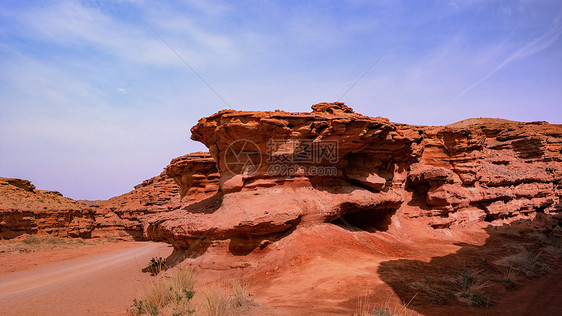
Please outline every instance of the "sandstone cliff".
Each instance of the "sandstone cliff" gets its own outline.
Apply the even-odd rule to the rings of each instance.
[[[171,242],[177,247],[203,250],[215,241],[233,240],[233,247],[249,248],[263,247],[299,227],[338,221],[368,231],[388,229],[392,220],[411,219],[434,228],[442,228],[472,222],[491,222],[496,225],[522,218],[532,218],[537,213],[555,213],[561,210],[560,197],[562,190],[562,126],[539,122],[524,123],[498,119],[471,119],[444,126],[416,126],[394,123],[384,118],[359,115],[343,103],[322,103],[313,106],[310,113],[290,113],[281,111],[259,112],[224,110],[201,120],[192,129],[192,139],[204,143],[211,153],[194,153],[173,159],[162,174],[145,181],[130,192],[89,206],[64,197],[55,192],[36,190],[29,181],[2,178],[1,238],[11,238],[22,234],[47,233],[59,236],[101,237],[110,236],[128,239],[149,239]]]
[[[314,105],[311,113],[290,113],[281,111],[259,112],[224,110],[201,120],[192,129],[192,139],[203,143],[208,147],[220,174],[219,191],[214,195],[193,203],[186,203],[176,211],[164,213],[149,219],[146,234],[148,238],[173,243],[178,247],[204,250],[216,241],[230,240],[234,247],[250,248],[265,247],[268,243],[298,227],[333,221],[339,219],[352,226],[367,230],[386,230],[393,219],[410,218],[438,229],[470,222],[492,222],[496,224],[525,217],[532,218],[537,213],[555,213],[561,210],[560,202],[562,171],[562,126],[539,122],[526,123],[495,119],[472,119],[445,126],[416,126],[394,123],[384,118],[359,115],[342,103],[322,103]],[[167,167],[181,188],[182,195],[190,196],[190,192],[199,192],[201,186],[182,179],[183,175],[190,179],[189,169],[181,170]],[[215,169],[205,177],[216,179]],[[215,187],[209,187],[206,194],[214,193]]]
[[[53,193],[37,190],[26,180],[2,179],[0,185],[4,198],[0,206],[0,237],[10,238],[23,234],[53,234],[61,236],[103,237],[109,236],[127,239],[164,241],[175,245],[174,253],[166,259],[166,266],[172,267],[180,262],[194,267],[202,284],[231,279],[248,281],[260,302],[289,314],[330,313],[352,314],[357,311],[358,298],[384,306],[408,302],[408,308],[429,315],[486,312],[476,307],[493,302],[499,310],[524,300],[504,282],[512,272],[510,286],[523,287],[524,282],[548,273],[549,286],[521,290],[532,311],[540,310],[546,291],[551,303],[559,297],[562,221],[562,126],[539,122],[524,123],[498,119],[471,119],[444,126],[416,126],[394,123],[384,118],[363,116],[342,103],[320,103],[312,106],[312,112],[294,113],[279,111],[257,112],[224,110],[201,120],[192,129],[192,139],[204,143],[210,153],[194,153],[173,159],[162,174],[145,181],[129,193],[87,206]],[[471,270],[485,282],[485,290],[470,301],[470,295],[460,291],[450,279]]]
[[[96,224],[91,237],[116,236],[127,239],[144,240],[143,230],[145,229],[145,223],[152,217],[159,213],[163,213],[177,210],[182,205],[181,197],[184,197],[183,204],[194,202],[215,194],[218,189],[218,176],[213,158],[207,153],[193,153],[173,159],[164,171],[160,175],[147,180],[136,186],[134,190],[130,192],[99,203],[95,207],[95,218]]]
[[[183,205],[188,205],[216,194],[218,190],[219,176],[213,158],[207,153],[200,152],[186,155],[173,159],[164,172],[137,185],[132,191],[105,201],[76,201],[65,197],[55,191],[36,190],[29,180],[0,178],[0,238],[5,239],[14,238],[24,234],[46,234],[59,237],[81,237],[86,238],[109,237],[130,240],[146,240],[144,232],[148,219],[159,213],[175,211]],[[179,188],[187,188],[183,192]]]
[[[10,239],[25,234],[53,235],[59,237],[81,237],[88,238],[94,225],[94,212],[88,207],[69,198],[64,197],[58,192],[54,191],[38,190],[27,180],[7,178],[0,178],[0,239]]]

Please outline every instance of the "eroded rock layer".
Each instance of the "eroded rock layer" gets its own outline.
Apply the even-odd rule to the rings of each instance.
[[[38,190],[27,180],[7,178],[0,178],[0,239],[10,239],[26,234],[50,235],[60,237],[81,237],[88,238],[94,225],[94,212],[88,207],[69,198],[64,197],[58,192],[54,191]]]
[[[150,218],[158,214],[174,211],[180,208],[182,204],[189,204],[213,195],[218,192],[218,176],[213,158],[207,153],[199,152],[186,155],[173,159],[164,171],[160,175],[147,180],[136,186],[133,191],[102,202],[95,206],[96,212],[96,226],[92,233],[93,237],[111,236],[128,237],[139,240],[145,239],[146,235],[143,233]]]
[[[500,224],[523,218],[532,218],[538,213],[556,213],[561,211],[562,177],[562,126],[539,122],[524,123],[498,119],[471,119],[445,126],[428,127],[392,123],[388,119],[361,115],[342,103],[321,103],[312,106],[313,112],[291,113],[280,111],[256,112],[224,110],[201,120],[192,129],[192,139],[204,143],[209,149],[209,153],[198,152],[173,159],[162,174],[145,181],[129,193],[88,206],[51,192],[36,190],[29,181],[3,178],[0,184],[4,193],[0,211],[1,238],[11,238],[22,234],[43,233],[64,236],[99,237],[110,236],[128,239],[148,239],[172,243],[178,248],[190,249],[192,255],[203,252],[215,243],[228,241],[232,253],[245,254],[258,247],[262,249],[298,228],[327,222],[367,231],[388,230],[391,224],[412,220],[434,228],[445,228],[470,222]]]
[[[197,152],[174,158],[166,168],[165,173],[168,177],[172,178],[180,188],[180,197],[188,201],[196,201],[214,194],[218,191],[218,182],[220,175],[216,168],[216,163],[212,156],[207,152]]]
[[[562,168],[562,126],[539,122],[526,123],[495,119],[471,119],[446,126],[430,127],[392,123],[388,119],[357,114],[343,103],[322,103],[313,106],[311,113],[290,113],[281,111],[259,112],[224,110],[201,120],[192,129],[192,139],[206,144],[218,168],[201,170],[207,176],[192,177],[190,168],[168,167],[167,171],[182,188],[182,194],[189,198],[191,189],[196,196],[204,187],[189,181],[198,180],[205,182],[218,179],[217,171],[220,175],[219,190],[213,185],[204,190],[206,198],[185,202],[177,211],[160,214],[148,220],[146,235],[149,239],[169,241],[179,247],[202,251],[216,240],[230,239],[236,247],[262,247],[298,227],[333,221],[339,218],[346,225],[369,230],[386,230],[393,217],[412,218],[436,228],[443,228],[468,222],[502,222],[524,217],[533,217],[537,212],[550,213],[560,211]]]
[[[77,202],[54,191],[36,190],[29,180],[0,178],[0,238],[12,238],[26,234],[45,234],[61,237],[81,237],[86,238],[109,237],[130,240],[146,240],[144,230],[149,219],[157,214],[175,211],[183,205],[192,203],[216,194],[218,190],[219,177],[212,157],[207,153],[200,152],[182,156],[173,160],[164,172],[137,185],[132,191],[105,201],[91,201]],[[182,192],[185,197],[182,201],[180,196]]]
[[[93,237],[118,237],[126,239],[130,239],[143,240],[143,228],[142,219],[153,214],[172,210],[180,205],[179,189],[172,179],[163,173],[160,175],[149,179],[136,186],[133,191],[127,193],[102,202],[94,206],[96,224],[92,234]]]

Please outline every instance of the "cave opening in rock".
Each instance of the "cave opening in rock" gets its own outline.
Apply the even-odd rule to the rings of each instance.
[[[381,231],[386,231],[391,223],[391,217],[397,211],[394,209],[368,209],[344,214],[331,221],[331,223],[350,231],[366,231],[370,232]]]
[[[496,219],[494,217],[489,214],[486,214],[485,218],[484,219],[485,222],[492,222]]]

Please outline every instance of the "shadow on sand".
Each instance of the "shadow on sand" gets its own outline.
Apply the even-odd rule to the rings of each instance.
[[[403,302],[408,303],[408,309],[427,315],[471,314],[510,315],[562,315],[562,282],[561,242],[560,227],[561,219],[540,213],[532,220],[520,220],[501,226],[489,226],[485,229],[489,236],[484,245],[478,246],[462,243],[457,243],[461,248],[455,253],[440,257],[434,257],[428,262],[403,259],[382,262],[377,271],[381,279],[390,286]],[[547,285],[536,285],[535,289],[524,289],[539,278],[546,279],[558,278]],[[535,294],[513,301],[514,294],[522,290]]]

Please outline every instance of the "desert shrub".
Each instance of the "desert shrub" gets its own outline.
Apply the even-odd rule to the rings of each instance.
[[[112,243],[117,242],[120,240],[118,239],[110,236],[110,237],[105,238],[105,241],[108,242]]]
[[[27,237],[21,241],[23,243],[21,244],[29,245],[40,244],[42,242],[41,238],[34,236],[30,236],[32,237]]]
[[[236,314],[239,309],[243,307],[255,304],[249,293],[248,294],[247,286],[238,280],[236,280],[231,283],[230,292],[228,287],[216,285],[206,289],[203,293],[204,296],[203,301],[203,315],[210,316],[223,316]]]
[[[375,306],[371,304],[367,301],[368,296],[366,294],[363,298],[358,300],[358,304],[356,312],[353,316],[409,316],[414,315],[413,312],[407,310],[407,306],[410,303],[403,305],[398,305],[393,308],[389,307],[387,303],[384,307],[379,306]]]
[[[135,298],[132,305],[128,310],[129,314],[136,315],[174,315],[172,316],[188,315],[194,313],[193,305],[190,302],[194,295],[193,287],[195,282],[193,270],[186,268],[179,268],[171,278],[167,279],[161,279],[151,287],[148,290],[142,298]]]
[[[501,279],[499,281],[503,284],[506,289],[512,289],[516,287],[516,283],[517,273],[515,269],[509,268],[505,273]]]
[[[165,259],[161,257],[154,257],[150,259],[149,263],[148,270],[152,275],[156,275],[160,273],[165,267],[166,269],[165,260]]]
[[[179,268],[174,275],[169,278],[164,278],[154,284],[140,297],[134,299],[132,304],[127,310],[129,315],[171,315],[176,316],[193,314],[197,309],[197,315],[216,316],[225,316],[239,314],[242,307],[254,304],[251,294],[248,294],[247,287],[239,281],[233,281],[231,287],[218,285],[208,287],[202,291],[195,297],[194,285],[195,283],[194,272],[188,268]]]
[[[232,302],[229,296],[223,288],[219,286],[214,286],[209,288],[204,291],[204,301],[203,305],[204,309],[204,314],[207,316],[216,316],[231,315],[231,310]]]
[[[409,316],[414,315],[413,313],[406,310],[405,306],[402,307],[397,309],[393,309],[387,306],[383,307],[381,307],[371,306],[369,310],[354,314],[354,316]]]
[[[510,267],[526,274],[530,276],[532,275],[551,272],[550,271],[549,267],[543,263],[539,261],[539,259],[541,252],[536,255],[528,251],[523,251],[519,253],[502,259],[500,262]]]
[[[248,294],[247,286],[238,280],[236,280],[232,282],[232,298],[233,304],[237,307],[245,306],[245,305],[253,303],[253,299],[249,293]]]
[[[5,252],[14,252],[27,253],[31,252],[47,250],[55,248],[62,248],[79,247],[97,243],[94,241],[86,241],[80,238],[66,238],[33,236],[29,236],[25,238],[20,240],[11,241],[11,243],[2,245],[4,247],[6,247]]]
[[[442,305],[446,304],[447,300],[447,296],[443,292],[441,286],[432,279],[424,275],[420,281],[414,282],[411,284],[412,288],[417,290],[419,294],[420,293],[424,293],[429,296],[429,301],[434,304]]]
[[[382,316],[392,316],[394,315],[391,311],[389,307],[384,307],[376,308],[378,307],[373,307],[373,315]]]
[[[45,237],[29,236],[31,237],[27,237],[21,241],[23,243],[21,244],[30,245],[46,244],[51,245],[59,245],[63,244],[68,243],[68,241],[62,238],[50,237]]]
[[[488,287],[488,283],[484,281],[480,271],[475,269],[469,269],[464,267],[459,271],[454,274],[454,279],[451,283],[451,286],[455,294],[460,301],[470,306],[485,306],[489,305],[490,301],[484,290]]]

